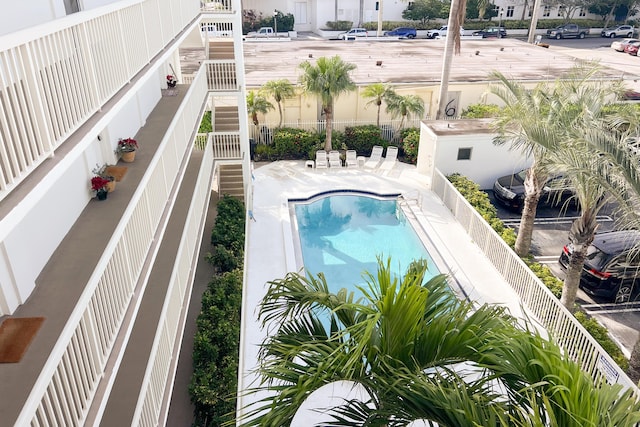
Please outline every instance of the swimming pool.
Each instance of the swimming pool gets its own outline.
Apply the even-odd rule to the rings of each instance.
[[[363,273],[367,271],[375,275],[378,267],[377,256],[381,257],[385,262],[390,256],[392,271],[399,276],[403,276],[411,261],[424,258],[428,264],[427,280],[440,273],[431,256],[398,205],[398,195],[379,196],[359,194],[336,194],[320,195],[304,201],[290,201],[294,206],[295,218],[299,239],[299,249],[305,270],[315,276],[320,272],[324,273],[331,291],[335,292],[344,287],[355,290],[355,285],[364,285]]]

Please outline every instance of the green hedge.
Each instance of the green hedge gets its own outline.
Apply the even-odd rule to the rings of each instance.
[[[420,128],[408,128],[401,131],[400,144],[403,152],[404,162],[415,165],[417,161],[418,148],[420,137]]]
[[[502,108],[495,104],[473,104],[467,107],[461,114],[462,118],[472,119],[483,118],[488,118],[497,117],[500,113],[501,109]]]
[[[381,129],[375,125],[364,125],[362,126],[346,127],[343,136],[343,143],[346,147],[346,149],[355,150],[359,156],[369,156],[374,145],[379,145],[386,147],[388,143],[381,135]]]
[[[447,177],[463,196],[507,243],[512,247],[515,242],[515,231],[505,226],[497,216],[497,210],[491,205],[486,193],[480,190],[478,185],[469,179],[458,174],[453,174]],[[578,311],[574,314],[576,318],[623,370],[627,370],[628,362],[621,350],[610,337],[607,332],[595,319],[589,318],[583,313]],[[540,264],[529,258],[522,259],[530,268],[551,291],[558,299],[562,292],[563,282],[556,278],[547,267]]]
[[[214,254],[208,254],[207,258],[222,275],[214,275],[202,297],[201,311],[197,319],[197,330],[195,336],[193,356],[193,372],[189,388],[191,400],[194,405],[194,425],[208,427],[218,426],[235,419],[239,351],[240,321],[242,298],[242,285],[243,275],[241,267],[244,255],[244,235],[245,213],[243,202],[229,196],[225,196],[218,202],[216,219],[212,233],[211,241],[214,246]]]
[[[321,144],[321,136],[317,133],[295,128],[278,128],[273,133],[273,142],[275,153],[279,159],[308,159],[311,152]]]

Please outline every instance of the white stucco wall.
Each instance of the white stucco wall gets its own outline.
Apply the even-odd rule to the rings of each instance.
[[[518,151],[511,151],[508,146],[498,146],[493,143],[493,138],[497,135],[488,127],[491,120],[485,119],[478,120],[430,121],[423,123],[418,157],[418,170],[430,177],[431,169],[429,163],[432,158],[434,166],[445,175],[459,173],[479,184],[481,189],[491,189],[496,178],[519,171],[529,166],[531,162]],[[471,156],[469,160],[458,160],[458,153],[460,148],[471,148]]]

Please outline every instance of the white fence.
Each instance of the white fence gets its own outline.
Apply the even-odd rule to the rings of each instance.
[[[117,342],[116,338],[126,327],[124,323],[129,306],[145,292],[136,287],[147,259],[158,248],[153,246],[157,239],[156,233],[165,226],[166,217],[165,212],[170,203],[173,186],[181,182],[179,175],[184,173],[184,159],[193,150],[192,130],[197,128],[200,115],[208,96],[205,74],[203,68],[197,76],[172,122],[152,161],[110,241],[92,276],[42,370],[16,423],[20,426],[61,425],[82,425],[99,383],[107,371],[107,363]],[[166,366],[171,360],[167,355],[175,343],[171,340],[154,349],[148,370],[154,372],[155,378],[143,388],[144,408],[139,407],[140,425],[156,425],[158,415],[156,398],[170,380]],[[185,251],[178,260],[180,267],[175,270],[172,282],[183,294],[191,272],[183,266],[194,261],[185,258],[194,251]],[[164,318],[157,330],[167,341],[166,328],[175,328],[175,318]],[[192,245],[199,239],[190,228],[183,236]],[[202,203],[203,194],[197,194],[192,203]],[[197,212],[193,211],[190,220],[197,221]],[[155,403],[147,402],[152,396]],[[176,337],[173,330],[169,337]],[[176,315],[172,312],[164,316]],[[150,381],[148,371],[146,379]]]
[[[478,246],[519,296],[523,304],[528,310],[549,332],[554,339],[583,369],[595,379],[606,378],[608,382],[622,384],[627,387],[636,389],[635,385],[606,352],[528,267],[439,171],[436,171],[431,189],[437,194]]]
[[[191,23],[198,10],[171,0],[145,0],[105,13],[99,10],[83,12],[85,19],[50,32],[35,38],[28,38],[25,31],[12,45],[0,48],[0,161],[0,200],[42,162],[53,155],[54,150],[99,110],[167,45],[175,35]],[[127,31],[111,31],[112,28],[121,28]]]
[[[403,128],[419,127],[422,119],[410,119],[408,120],[393,120],[381,121],[380,126],[383,138],[392,141],[399,133],[401,122]],[[261,144],[270,144],[272,141],[273,132],[278,126],[278,122],[267,122],[261,123],[257,126],[251,122],[249,125],[249,134],[252,139]],[[326,121],[308,120],[299,120],[294,122],[283,122],[282,127],[301,129],[313,132],[323,132],[326,128]],[[376,121],[350,120],[335,120],[332,122],[334,131],[339,131],[343,132],[348,127],[367,125],[376,125]]]

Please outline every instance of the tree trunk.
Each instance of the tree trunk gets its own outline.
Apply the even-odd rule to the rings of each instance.
[[[525,13],[527,12],[528,8],[528,0],[525,0],[524,3],[524,5],[521,17],[521,19],[519,20],[524,21],[525,19]]]
[[[441,76],[441,81],[438,102],[438,109],[436,115],[436,119],[442,119],[445,115],[445,110],[448,99],[448,89],[451,66],[452,59],[455,52],[456,44],[456,39],[459,47],[460,36],[458,28],[460,24],[457,19],[458,11],[461,2],[465,0],[452,0],[448,22],[448,27],[450,30],[446,38],[445,51],[443,57],[443,62]],[[455,31],[450,29],[457,29]]]
[[[259,121],[257,115],[257,113],[252,113],[252,120],[255,126],[257,126],[259,125]]]
[[[325,151],[330,152],[332,149],[332,111],[332,102],[324,108],[326,125]]]
[[[537,209],[537,207],[540,196],[539,192],[532,194],[528,194],[525,198],[521,219],[518,231],[514,249],[517,255],[521,257],[528,255],[531,246],[532,236]]]
[[[634,383],[639,384],[640,382],[640,337],[636,342],[633,348],[629,362],[629,367],[627,372],[630,378]]]
[[[563,286],[561,298],[561,302],[569,311],[573,313],[575,309],[575,301],[586,254],[589,244],[578,244],[574,243],[574,250],[569,261]]]
[[[282,125],[283,118],[281,102],[279,101],[277,102],[279,114],[279,120],[278,127],[279,129]]]
[[[381,102],[377,102],[377,127],[380,127],[380,118]]]
[[[539,200],[541,196],[542,184],[547,176],[537,176],[540,174],[535,172],[535,164],[528,169],[524,183],[525,197],[521,220],[514,249],[517,254],[522,257],[527,255],[530,249],[534,224]]]

